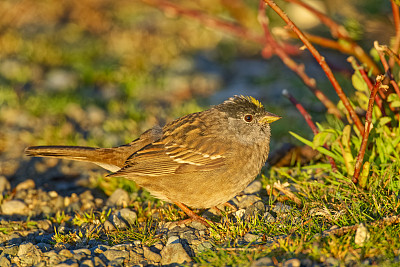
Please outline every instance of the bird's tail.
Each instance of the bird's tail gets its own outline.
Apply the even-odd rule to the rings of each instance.
[[[129,146],[123,146],[111,148],[95,148],[91,147],[71,146],[32,146],[25,149],[26,156],[39,157],[47,157],[64,159],[82,161],[91,162],[96,164],[104,168],[113,172],[117,171],[122,168],[126,160],[132,153],[132,152]]]

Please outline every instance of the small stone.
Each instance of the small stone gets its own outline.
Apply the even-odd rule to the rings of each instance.
[[[124,209],[119,210],[117,214],[119,218],[126,222],[127,224],[132,225],[136,222],[137,218],[137,214],[133,211],[127,208],[122,208]]]
[[[47,252],[51,250],[52,248],[53,247],[49,244],[45,243],[37,243],[36,246],[43,252]]]
[[[41,260],[41,252],[36,246],[31,243],[24,243],[19,246],[18,254],[17,254],[20,260],[21,265],[26,266],[31,266],[36,264],[40,262]]]
[[[73,256],[72,252],[70,250],[66,249],[61,249],[63,250],[60,250],[58,254],[61,256],[63,256],[67,258],[72,258]]]
[[[52,226],[52,224],[50,220],[40,220],[37,222],[37,226],[40,230],[41,229],[45,231],[49,230]]]
[[[119,188],[114,191],[114,192],[108,199],[106,203],[107,206],[119,206],[126,207],[128,204],[130,200],[129,198],[129,194],[124,190],[120,188]]]
[[[99,267],[106,266],[102,260],[98,257],[93,257],[93,262],[96,267]]]
[[[110,249],[102,253],[102,255],[109,261],[112,261],[119,258],[123,258],[124,259],[129,257],[129,252],[127,251],[118,250],[112,249]]]
[[[301,265],[301,261],[298,259],[288,259],[290,260],[286,260],[283,265],[283,267],[300,267]]]
[[[157,263],[161,261],[161,255],[152,251],[147,247],[144,247],[143,250],[144,257],[148,260],[153,262]]]
[[[5,248],[2,253],[2,255],[5,255],[16,256],[19,250],[19,247],[17,245],[13,245],[13,246]]]
[[[91,260],[89,259],[82,261],[79,266],[80,267],[95,267],[95,266]]]
[[[273,212],[280,213],[286,213],[290,212],[293,208],[290,206],[284,204],[280,202],[278,202],[272,209]]]
[[[177,236],[170,236],[167,241],[166,245],[179,243],[179,237]]]
[[[212,244],[210,242],[206,241],[201,243],[197,246],[197,250],[200,252],[204,251],[209,250],[212,248]]]
[[[258,180],[256,180],[254,181],[248,185],[244,191],[243,192],[244,194],[248,194],[248,195],[257,193],[258,192],[262,189],[262,183]]]
[[[161,257],[162,257],[161,261],[161,265],[168,265],[174,263],[182,264],[183,263],[188,262],[186,263],[191,262],[191,259],[183,247],[180,243],[175,243],[167,245],[166,245],[161,252]]]
[[[10,183],[6,177],[2,175],[0,175],[0,195],[1,195],[10,190],[11,188]],[[2,266],[1,264],[0,266]]]
[[[256,242],[260,242],[262,239],[262,237],[258,235],[249,233],[246,233],[244,237],[244,240],[249,243]]]
[[[276,220],[276,218],[270,213],[269,212],[265,212],[263,216],[264,220],[268,221],[266,222],[274,223]]]
[[[364,246],[365,242],[369,240],[370,236],[368,230],[362,222],[358,227],[356,231],[355,238],[355,244],[359,246]]]
[[[114,225],[117,229],[126,229],[127,227],[126,223],[122,220],[115,214],[114,214],[110,216],[109,220],[111,220]]]
[[[35,183],[32,179],[28,179],[18,184],[15,189],[17,191],[32,189],[36,188],[35,187]]]
[[[200,231],[201,230],[206,230],[207,228],[206,226],[201,223],[197,221],[192,221],[190,225],[193,228]]]
[[[3,255],[4,256],[0,256],[0,266],[5,267],[11,267],[11,263],[7,258],[7,257]]]
[[[18,214],[23,215],[27,213],[28,209],[27,205],[23,202],[19,200],[11,200],[6,202],[1,205],[1,210],[4,216],[5,215],[9,215]]]
[[[58,197],[58,193],[55,191],[52,191],[48,192],[48,194],[51,198],[55,198]]]
[[[107,231],[116,231],[116,229],[113,224],[109,221],[108,220],[104,222],[104,229]]]
[[[272,260],[271,258],[267,257],[262,257],[264,258],[260,258],[253,262],[252,261],[251,267],[260,267],[275,266],[275,265]]]
[[[257,201],[247,208],[244,215],[244,219],[249,220],[251,220],[260,215],[264,214],[266,210],[264,203],[261,201]]]
[[[244,209],[248,207],[254,203],[261,200],[260,197],[259,197],[255,195],[244,195],[240,200],[238,204],[239,209]]]

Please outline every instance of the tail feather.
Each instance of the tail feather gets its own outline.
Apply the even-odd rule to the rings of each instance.
[[[64,159],[82,161],[91,162],[96,164],[108,170],[115,172],[122,168],[126,160],[129,156],[135,152],[130,146],[123,146],[111,148],[95,148],[91,147],[71,146],[33,146],[25,149],[25,153],[27,156],[38,157],[47,157]]]

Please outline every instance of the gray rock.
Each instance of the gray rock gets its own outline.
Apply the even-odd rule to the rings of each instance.
[[[161,261],[161,255],[150,250],[150,248],[146,247],[144,247],[143,250],[143,254],[144,256],[147,260],[152,262],[157,263]]]
[[[32,179],[28,179],[18,184],[15,189],[17,191],[32,189],[36,188],[35,187],[35,183]]]
[[[5,267],[11,267],[11,262],[5,257],[7,256],[1,256],[0,259],[0,266]]]
[[[212,248],[212,244],[210,242],[206,241],[201,243],[197,246],[197,251],[200,252],[208,250]]]
[[[50,220],[41,220],[37,221],[37,226],[38,228],[43,230],[45,231],[49,230],[52,226],[52,224]]]
[[[116,231],[116,229],[113,224],[109,221],[108,220],[104,222],[104,229],[107,231]]]
[[[239,209],[246,208],[250,206],[254,203],[261,200],[260,197],[259,197],[255,195],[245,195],[239,200],[238,207]]]
[[[4,215],[9,215],[18,214],[23,215],[27,214],[28,209],[27,205],[23,202],[19,200],[9,200],[11,201],[4,202],[1,206],[1,210]]]
[[[258,235],[250,233],[246,233],[244,237],[244,239],[245,241],[250,243],[253,242],[260,242],[262,239],[262,237]]]
[[[252,261],[251,267],[262,267],[271,266],[275,266],[271,258],[267,257],[262,257],[264,258],[260,258],[253,262]]]
[[[99,267],[106,266],[102,260],[98,257],[93,257],[93,262],[96,267]]]
[[[118,250],[112,249],[110,249],[102,253],[102,255],[109,261],[112,261],[119,258],[126,259],[124,258],[129,258],[129,252],[127,251]]]
[[[126,223],[122,220],[115,214],[114,214],[110,216],[109,220],[112,221],[113,225],[118,229],[126,229],[127,227]]]
[[[83,261],[82,261],[79,266],[80,267],[95,267],[95,266],[92,260],[88,259]]]
[[[273,223],[277,220],[276,219],[271,213],[267,212],[265,212],[263,216],[264,220],[269,221],[267,222]]]
[[[298,259],[295,258],[287,260],[283,263],[283,267],[300,267],[301,265],[301,261]]]
[[[242,192],[245,194],[249,194],[248,195],[257,193],[258,192],[262,189],[262,183],[258,180],[256,180],[254,181],[248,185],[246,189]]]
[[[2,253],[2,255],[5,255],[16,256],[19,250],[19,247],[15,245],[13,245],[13,246],[5,248]]]
[[[21,265],[24,266],[31,266],[36,264],[40,262],[41,260],[41,252],[36,246],[31,243],[24,243],[19,246],[19,249],[17,254],[20,260]]]
[[[161,265],[166,265],[170,264],[175,263],[181,264],[187,262],[191,262],[191,259],[183,247],[180,243],[172,243],[170,244],[165,246],[161,252],[161,257],[162,257],[161,261]]]
[[[284,204],[280,202],[279,202],[271,209],[273,212],[280,213],[286,213],[290,212],[293,208],[290,206]]]
[[[117,214],[119,218],[126,222],[128,225],[132,225],[136,222],[137,218],[137,214],[133,211],[127,208],[122,208],[124,209],[119,210]]]
[[[169,244],[178,244],[179,242],[179,236],[174,235],[169,237],[168,236],[167,245],[166,243],[167,247]]]
[[[49,244],[45,243],[37,243],[36,246],[43,252],[47,252],[51,250],[52,248],[53,247]]]
[[[10,190],[11,188],[10,183],[6,177],[2,175],[0,175],[0,195],[1,195]]]
[[[126,191],[118,187],[108,199],[106,203],[107,206],[119,206],[126,207],[128,204],[130,200],[129,195]]]
[[[260,216],[264,214],[266,210],[266,208],[263,202],[261,201],[257,201],[247,208],[244,215],[244,219],[246,220],[250,220],[254,219],[258,216]]]

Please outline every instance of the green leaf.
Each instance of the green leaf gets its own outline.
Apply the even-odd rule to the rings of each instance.
[[[388,95],[387,100],[389,102],[398,101],[400,100],[398,95],[394,93],[392,93]]]
[[[366,83],[363,79],[361,75],[357,70],[352,76],[352,83],[355,89],[362,92],[368,92],[368,87]]]
[[[327,149],[323,147],[319,147],[315,149],[320,152],[320,153],[331,157],[336,161],[343,163],[343,158],[340,157]],[[307,145],[311,147],[313,147],[313,143],[310,141],[293,132],[289,131],[290,134],[297,139]]]
[[[381,126],[385,125],[390,122],[391,122],[392,119],[389,117],[383,117],[379,119],[379,125]]]

